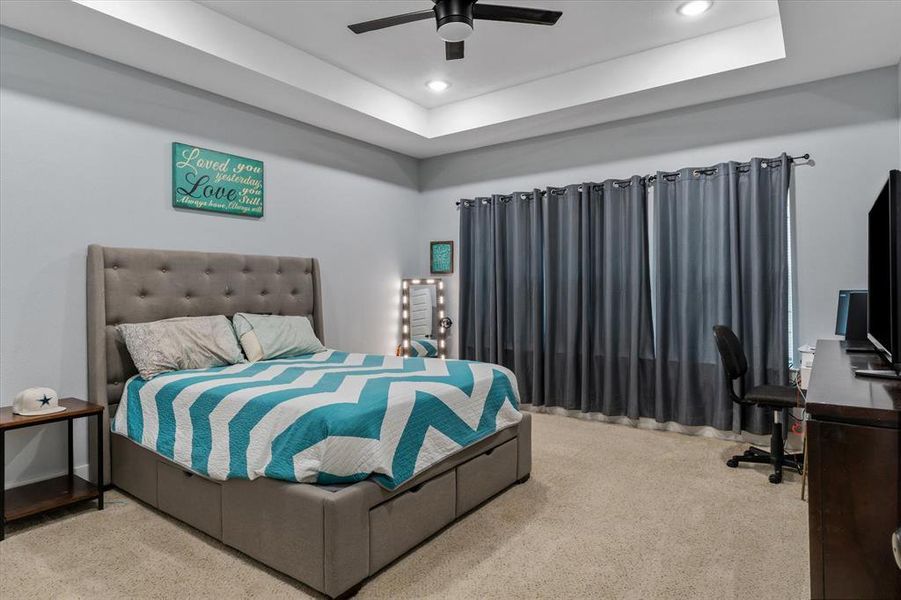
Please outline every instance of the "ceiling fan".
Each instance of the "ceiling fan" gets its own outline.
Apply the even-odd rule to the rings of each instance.
[[[434,4],[433,8],[368,21],[349,25],[349,29],[355,33],[360,34],[416,21],[435,18],[438,36],[445,41],[446,60],[462,59],[464,55],[464,40],[472,33],[474,19],[541,25],[554,25],[563,13],[559,11],[477,3],[477,0],[433,0]]]

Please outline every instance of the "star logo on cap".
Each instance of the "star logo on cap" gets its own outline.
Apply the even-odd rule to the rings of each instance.
[[[38,401],[41,402],[41,406],[48,406],[51,400],[50,397],[49,399],[45,393],[42,398]]]

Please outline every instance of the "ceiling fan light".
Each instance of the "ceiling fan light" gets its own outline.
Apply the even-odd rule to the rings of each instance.
[[[709,10],[713,4],[712,0],[691,0],[680,5],[677,10],[680,15],[688,17],[693,17],[698,16]]]
[[[470,36],[473,31],[473,27],[469,22],[462,21],[447,21],[440,25],[437,31],[440,38],[447,42],[459,42],[463,41]]]

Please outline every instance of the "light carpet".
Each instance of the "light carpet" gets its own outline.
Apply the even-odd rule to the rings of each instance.
[[[533,414],[533,473],[528,483],[515,486],[439,534],[365,583],[358,598],[620,598],[624,599],[693,598],[791,599],[808,597],[807,505],[800,498],[800,476],[788,475],[782,485],[771,485],[764,466],[726,467],[723,460],[745,448],[737,443],[542,414]],[[110,492],[104,512],[96,511],[91,504],[10,525],[0,548],[0,596],[4,598],[322,598],[317,593],[119,492]]]

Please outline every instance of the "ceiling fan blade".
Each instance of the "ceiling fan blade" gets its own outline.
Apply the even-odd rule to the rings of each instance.
[[[392,16],[349,25],[348,28],[355,33],[358,34],[413,22],[433,18],[435,17],[434,9],[428,9],[419,11]]]
[[[455,60],[464,58],[464,41],[458,42],[445,42],[446,56],[446,60]]]
[[[550,10],[476,3],[473,7],[473,15],[475,19],[542,25],[554,25],[562,15],[561,11]]]

